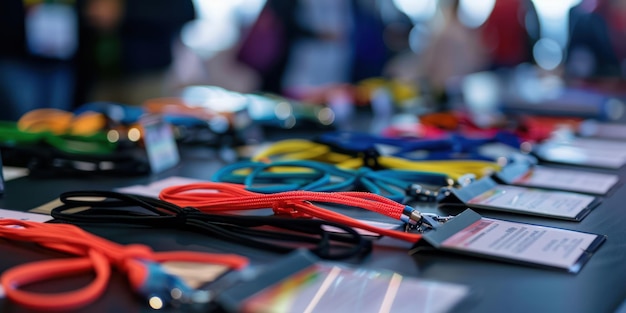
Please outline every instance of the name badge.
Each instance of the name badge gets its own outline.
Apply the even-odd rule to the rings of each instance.
[[[173,167],[179,163],[180,157],[176,141],[170,124],[166,122],[159,116],[150,115],[142,118],[139,121],[143,130],[143,139],[150,166],[153,173],[158,173]]]
[[[251,313],[270,312],[320,312],[351,311],[367,313],[392,312],[396,313],[433,312],[448,312],[463,305],[471,292],[468,286],[438,281],[419,279],[384,270],[356,268],[337,263],[320,261],[304,251],[297,251],[268,266],[251,279],[243,281],[219,293],[215,300],[227,312],[247,312]]]
[[[476,256],[519,264],[565,270],[571,273],[578,273],[583,266],[606,239],[607,236],[558,228],[480,217],[478,213],[471,210],[466,210],[438,228],[425,233],[423,239],[438,250]],[[412,249],[412,253],[419,252],[419,248]]]
[[[590,195],[561,191],[544,190],[518,186],[501,185],[497,183],[490,177],[485,177],[459,189],[452,189],[449,196],[442,200],[441,204],[461,201],[470,208],[482,209],[555,218],[578,221],[582,220],[590,211],[600,203],[600,199]]]
[[[506,184],[559,190],[577,192],[599,195],[606,195],[619,183],[619,175],[555,168],[519,163],[513,163],[503,168],[498,172],[493,175],[496,179]]]
[[[566,164],[614,169],[621,168],[626,162],[626,142],[622,141],[584,138],[576,137],[569,140],[564,140],[552,139],[535,146],[532,152],[536,157],[543,161]]]

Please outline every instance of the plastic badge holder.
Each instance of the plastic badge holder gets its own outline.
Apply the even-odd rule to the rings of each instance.
[[[319,261],[308,252],[297,251],[276,263],[254,279],[235,286],[221,293],[217,300],[226,312],[250,313],[267,312],[275,313],[290,312],[406,312],[416,313],[423,312],[448,312],[465,300],[469,292],[469,287],[462,285],[422,280],[404,276],[394,272],[365,269],[357,269],[334,263],[323,263]]]
[[[432,248],[457,254],[463,254],[512,263],[533,266],[564,270],[571,273],[578,273],[606,239],[607,236],[557,228],[481,217],[478,213],[468,209],[445,223],[441,226],[424,234],[423,243],[418,245],[411,250],[413,254]]]
[[[152,173],[159,173],[175,166],[180,162],[180,157],[177,145],[170,124],[165,121],[162,116],[156,115],[148,115],[140,118],[140,123],[144,132],[144,143],[148,159]]]
[[[584,121],[579,125],[577,134],[582,137],[603,139],[624,140],[626,139],[626,125],[621,123],[613,122],[601,122],[593,119],[589,119]]]
[[[533,147],[532,153],[540,160],[546,162],[601,168],[614,169],[620,169],[626,162],[626,142],[624,141],[590,138],[573,137],[565,140],[556,138],[545,141]]]
[[[505,184],[567,191],[599,195],[607,195],[619,184],[619,175],[558,168],[534,165],[526,162],[512,162],[493,175],[495,179]]]
[[[450,194],[441,201],[441,205],[459,205],[459,201],[463,205],[472,208],[539,216],[576,221],[580,221],[594,208],[600,203],[601,199],[590,195],[561,191],[543,190],[518,186],[500,185],[490,177],[484,177],[479,180],[473,182],[464,187],[450,189]]]

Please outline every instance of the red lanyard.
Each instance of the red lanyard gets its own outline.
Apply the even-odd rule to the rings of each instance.
[[[271,208],[276,214],[297,217],[315,218],[340,223],[352,227],[411,242],[416,242],[421,239],[421,234],[385,229],[373,226],[347,216],[321,207],[311,202],[341,205],[365,209],[407,222],[421,222],[421,215],[414,208],[399,203],[378,195],[366,192],[331,192],[291,191],[269,194],[264,194],[247,191],[244,185],[228,183],[221,183],[207,182],[168,187],[161,191],[160,198],[183,207],[193,207],[207,213],[250,210]]]
[[[77,256],[73,258],[38,261],[17,266],[5,271],[0,278],[7,297],[20,305],[39,310],[70,310],[84,306],[99,298],[106,288],[113,267],[125,274],[134,290],[147,296],[169,293],[172,286],[165,285],[165,290],[158,290],[163,278],[167,275],[167,282],[173,277],[154,265],[166,261],[183,261],[226,265],[234,269],[240,269],[246,266],[248,262],[246,258],[236,255],[214,254],[186,251],[154,252],[147,246],[136,244],[124,246],[91,234],[73,225],[40,223],[8,219],[0,219],[0,237],[18,241],[35,242],[45,247]],[[72,291],[56,293],[37,293],[18,289],[23,285],[46,280],[71,276],[92,271],[96,276],[88,285]]]

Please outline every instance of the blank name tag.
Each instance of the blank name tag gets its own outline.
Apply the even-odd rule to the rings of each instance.
[[[618,175],[566,169],[554,168],[543,166],[512,166],[504,167],[495,177],[507,184],[550,189],[568,191],[585,193],[599,195],[605,195],[614,187],[618,184],[619,180]]]
[[[144,133],[143,138],[152,173],[159,173],[175,166],[179,163],[180,157],[177,145],[172,130],[171,125],[163,120],[162,117],[154,115],[151,115],[140,118],[140,123]]]
[[[580,221],[595,207],[602,201],[599,198],[589,195],[571,192],[546,190],[517,186],[502,185],[497,183],[488,176],[459,189],[452,190],[452,194],[459,200],[471,208],[492,210],[530,215],[534,215],[562,219]],[[441,204],[445,204],[444,200]]]
[[[614,140],[591,139],[585,138],[575,138],[569,141],[549,140],[534,147],[533,154],[543,161],[584,166],[617,169],[622,167],[626,162],[626,142]]]

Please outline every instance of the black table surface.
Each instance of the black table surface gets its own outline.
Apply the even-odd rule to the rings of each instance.
[[[518,265],[472,257],[434,252],[410,255],[406,246],[391,246],[375,243],[373,252],[364,259],[349,261],[352,266],[395,271],[403,275],[424,279],[463,284],[471,288],[471,299],[454,310],[462,312],[621,312],[621,304],[626,298],[626,214],[624,206],[626,202],[626,188],[622,185],[604,198],[601,204],[580,222],[575,222],[494,212],[479,211],[483,216],[563,228],[606,235],[607,239],[579,273],[574,274],[556,270]],[[196,148],[182,151],[182,162],[174,168],[158,174],[136,177],[60,177],[48,178],[24,177],[7,182],[4,196],[0,201],[0,208],[22,211],[26,211],[55,199],[63,191],[94,189],[105,190],[138,184],[147,184],[173,175],[193,178],[208,179],[224,162],[214,150]],[[105,226],[88,226],[86,230],[119,243],[144,243],[158,251],[183,249],[199,251],[236,253],[249,257],[253,264],[266,264],[279,259],[279,255],[217,241],[202,235],[173,230],[169,231]],[[144,312],[153,311],[146,304],[134,296],[122,275],[114,273],[106,292],[98,301],[79,311],[90,312]],[[0,240],[0,271],[22,263],[60,256],[42,249],[29,249]],[[0,312],[29,312],[5,299],[0,299]],[[83,283],[90,277],[77,277],[64,281],[49,284],[69,285]],[[623,182],[626,178],[626,172],[623,168],[616,172]],[[175,309],[163,309],[166,313]],[[595,171],[614,173],[597,169]],[[57,285],[49,285],[53,290]]]

